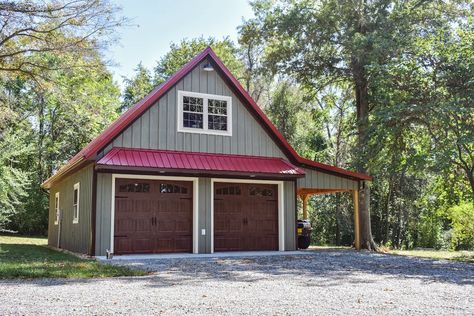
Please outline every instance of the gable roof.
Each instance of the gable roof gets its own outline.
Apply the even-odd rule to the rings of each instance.
[[[287,156],[292,163],[305,167],[341,176],[358,180],[371,180],[372,178],[368,175],[317,162],[301,157],[293,148],[273,124],[229,70],[217,56],[211,48],[207,47],[168,79],[154,89],[146,96],[124,113],[107,128],[71,159],[52,176],[43,182],[42,186],[46,188],[66,174],[79,168],[89,160],[94,159],[97,153],[113,140],[114,138],[157,101],[163,95],[206,58],[212,62],[215,69],[221,74],[223,78],[236,95],[266,130]]]

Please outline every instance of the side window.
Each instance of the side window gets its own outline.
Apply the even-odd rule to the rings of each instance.
[[[73,189],[73,223],[77,224],[79,221],[79,209],[80,187],[80,183],[75,183]]]
[[[138,183],[133,183],[120,185],[119,190],[119,192],[126,192],[145,193],[149,193],[150,191],[150,184],[148,183],[140,183],[136,182]]]
[[[265,188],[260,187],[250,186],[249,189],[249,195],[254,196],[266,197],[270,197],[273,196],[273,190]]]
[[[241,190],[239,186],[233,186],[229,187],[226,187],[220,188],[216,190],[216,195],[241,195]]]
[[[187,194],[188,191],[186,187],[179,186],[177,185],[162,183],[160,183],[160,193],[170,193]]]
[[[60,214],[59,205],[59,192],[56,192],[55,195],[54,210],[55,208],[55,219],[54,224],[58,226]]]

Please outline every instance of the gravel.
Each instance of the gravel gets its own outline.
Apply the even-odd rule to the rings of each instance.
[[[131,315],[155,314],[172,315],[196,314],[243,315],[262,315],[379,314],[416,315],[439,314],[474,314],[474,264],[359,252],[347,250],[325,251],[308,251],[303,255],[237,258],[114,261],[114,263],[144,268],[154,272],[150,276],[80,280],[48,279],[24,280],[0,280],[0,315],[63,315],[67,314],[96,315],[124,314]]]

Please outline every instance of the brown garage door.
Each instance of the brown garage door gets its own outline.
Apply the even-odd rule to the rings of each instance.
[[[277,185],[253,184],[229,183],[215,183],[214,190],[214,245],[215,251],[236,251],[259,250],[278,250],[278,206]]]
[[[119,254],[143,253],[178,252],[192,252],[192,198],[193,194],[192,187],[192,182],[126,179],[117,179],[115,188],[114,253]]]

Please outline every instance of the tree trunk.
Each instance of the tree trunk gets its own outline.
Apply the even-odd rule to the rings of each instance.
[[[368,89],[368,82],[364,67],[357,58],[353,58],[352,65],[354,80],[356,99],[358,136],[357,165],[358,172],[367,173],[368,149],[369,110]],[[360,229],[360,233],[361,247],[365,249],[378,251],[379,247],[374,241],[372,236],[370,214],[370,190],[367,182],[362,182],[359,195]]]

